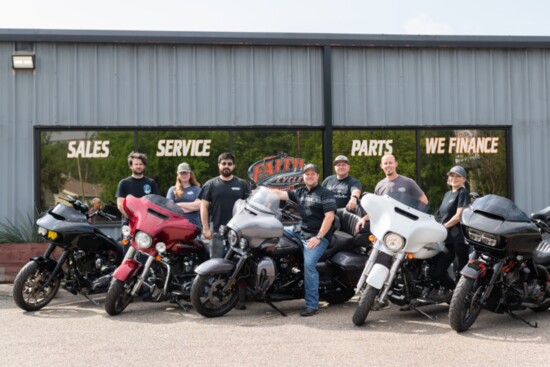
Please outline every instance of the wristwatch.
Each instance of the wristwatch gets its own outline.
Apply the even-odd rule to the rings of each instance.
[[[318,235],[317,235],[314,237],[320,240],[322,240],[322,237]]]
[[[352,195],[352,197],[356,199],[357,203],[359,201],[359,197],[355,195]]]

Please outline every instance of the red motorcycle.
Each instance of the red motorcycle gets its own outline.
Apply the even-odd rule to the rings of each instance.
[[[106,296],[105,309],[108,314],[115,315],[121,313],[136,296],[142,296],[144,300],[156,302],[165,301],[175,302],[183,308],[188,309],[182,301],[190,301],[190,291],[195,268],[209,257],[208,252],[203,243],[195,237],[201,232],[195,225],[189,222],[181,209],[171,200],[158,195],[149,195],[139,198],[130,195],[124,199],[124,209],[128,216],[129,224],[122,227],[123,239],[123,244],[130,244],[123,261],[113,274],[113,279]]]

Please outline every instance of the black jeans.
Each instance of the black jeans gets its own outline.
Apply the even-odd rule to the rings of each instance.
[[[468,247],[464,242],[454,242],[450,243],[445,243],[445,251],[440,253],[434,258],[435,262],[435,267],[433,275],[435,280],[440,282],[441,285],[448,289],[455,289],[456,284],[450,276],[447,270],[457,256],[458,263],[458,272],[467,264],[469,258]],[[456,280],[458,281],[458,276]]]

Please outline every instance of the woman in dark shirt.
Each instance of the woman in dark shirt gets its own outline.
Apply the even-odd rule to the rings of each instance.
[[[463,209],[469,205],[469,194],[464,186],[467,179],[467,174],[464,168],[460,166],[454,166],[447,174],[447,184],[452,188],[444,196],[443,200],[439,209],[439,220],[447,230],[448,235],[445,241],[445,251],[437,255],[435,260],[436,264],[434,272],[434,277],[440,284],[444,288],[434,290],[429,297],[436,301],[446,301],[452,293],[449,291],[454,289],[456,285],[448,273],[447,269],[457,256],[458,262],[458,270],[462,269],[468,263],[468,248],[465,243],[460,224],[460,220]]]

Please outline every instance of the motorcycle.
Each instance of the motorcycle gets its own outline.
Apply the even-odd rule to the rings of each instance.
[[[461,225],[466,241],[475,250],[469,262],[461,272],[461,276],[452,298],[449,313],[450,325],[456,332],[463,332],[471,327],[483,309],[498,313],[507,313],[533,327],[538,327],[513,313],[517,310],[530,309],[535,312],[546,311],[550,306],[550,277],[547,269],[550,265],[550,244],[542,239],[542,235],[550,234],[550,207],[528,216],[509,199],[495,195],[487,195],[475,200],[462,214]]]
[[[114,240],[89,223],[89,219],[98,216],[109,221],[113,220],[117,217],[100,210],[88,216],[88,206],[72,197],[66,199],[72,206],[59,203],[41,215],[36,222],[39,235],[50,243],[43,255],[34,257],[18,272],[13,285],[13,297],[17,306],[26,311],[36,311],[46,306],[56,295],[64,278],[63,288],[76,295],[80,293],[97,305],[88,295],[106,292],[110,283],[111,275],[121,261],[123,256],[122,247]],[[54,251],[59,248],[63,250],[57,260],[53,258]]]
[[[232,219],[219,231],[229,245],[229,249],[224,258],[210,259],[195,269],[197,274],[191,289],[192,306],[204,317],[219,317],[233,309],[239,300],[242,304],[248,300],[263,301],[284,316],[284,312],[275,306],[272,302],[304,298],[303,244],[284,234],[284,227],[292,228],[300,223],[301,219],[296,213],[296,204],[289,200],[281,209],[279,197],[269,189],[261,185],[247,200],[240,200],[235,203]],[[336,231],[329,246],[317,265],[320,277],[319,292],[320,298],[331,304],[344,303],[354,295],[354,287],[367,258],[366,252],[369,244],[364,234],[343,234]],[[355,227],[354,221],[358,221],[360,217],[348,212],[343,218],[349,222],[344,224],[348,227]]]
[[[122,263],[114,272],[112,281],[106,296],[105,309],[109,315],[116,315],[121,313],[137,294],[152,302],[169,301],[174,302],[184,309],[188,309],[183,301],[190,301],[190,291],[195,269],[197,265],[208,259],[208,253],[202,241],[196,238],[200,231],[195,225],[188,221],[183,211],[171,200],[158,195],[149,195],[139,198],[129,195],[124,200],[124,209],[128,216],[128,225],[122,228],[124,238],[123,243],[131,244]],[[140,256],[145,258],[144,264],[138,260]]]
[[[418,307],[444,301],[434,301],[426,297],[433,287],[434,257],[444,250],[444,241],[447,236],[447,231],[443,225],[437,222],[433,216],[427,213],[428,207],[418,200],[402,193],[394,193],[382,196],[367,194],[362,197],[361,204],[370,217],[370,229],[375,238],[373,248],[356,288],[356,293],[359,297],[358,304],[352,318],[353,323],[358,326],[363,325],[375,302],[382,305],[389,301],[407,310],[412,309],[429,318],[433,319]]]

